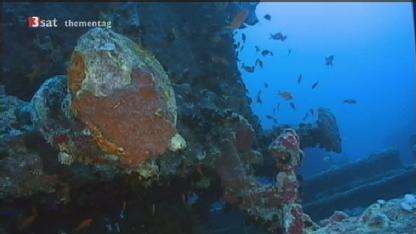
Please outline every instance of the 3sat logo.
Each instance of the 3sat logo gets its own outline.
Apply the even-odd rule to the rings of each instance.
[[[41,19],[40,17],[36,16],[29,16],[28,19],[28,27],[30,28],[47,27],[58,27],[57,23],[57,19],[56,18],[52,19]]]

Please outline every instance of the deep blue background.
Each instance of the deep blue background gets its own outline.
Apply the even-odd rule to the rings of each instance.
[[[400,148],[404,163],[412,163],[410,151],[409,136],[416,131],[415,122],[415,45],[412,8],[411,3],[298,3],[260,3],[257,8],[257,16],[260,22],[254,26],[249,26],[236,32],[235,39],[241,42],[241,33],[245,34],[247,38],[243,49],[239,54],[240,64],[253,65],[257,57],[264,61],[264,69],[259,68],[253,73],[242,72],[249,96],[253,99],[252,108],[259,117],[264,128],[272,128],[273,122],[264,116],[272,113],[273,106],[280,102],[280,111],[277,116],[279,123],[298,124],[310,108],[326,107],[331,109],[336,116],[342,136],[343,150],[342,154],[329,154],[316,149],[306,150],[307,156],[303,172],[310,174],[343,162],[355,160],[391,146]],[[295,97],[294,102],[297,108],[296,112],[290,108],[288,102],[281,99],[277,94],[280,91],[291,91]],[[273,50],[274,56],[263,57],[255,52],[255,44],[261,49]],[[269,39],[270,34],[280,32],[289,37],[283,42]],[[331,54],[335,55],[334,67],[325,66],[325,57]],[[256,93],[262,89],[263,104],[256,103]],[[356,99],[358,103],[354,105],[344,104],[343,100],[348,98]],[[304,75],[302,83],[298,86],[297,79],[300,74]],[[272,15],[271,22],[262,17],[266,14]],[[319,80],[319,84],[315,89],[311,89],[312,84]],[[305,120],[309,122],[316,122],[316,116]],[[263,87],[265,82],[269,84],[268,88]]]

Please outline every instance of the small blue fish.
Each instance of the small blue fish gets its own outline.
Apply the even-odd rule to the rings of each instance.
[[[193,193],[188,193],[187,200],[186,198],[186,203],[190,206],[194,205],[199,199],[198,193],[197,195],[195,192],[191,192]]]
[[[260,177],[255,177],[256,181],[257,184],[264,187],[270,187],[275,185],[275,182],[273,178],[272,177],[258,176]]]
[[[310,112],[313,117],[314,114],[314,110],[312,108],[308,111]]]
[[[125,218],[125,212],[127,204],[127,203],[125,200],[122,205],[122,208],[119,215],[120,218],[123,219]]]
[[[298,78],[297,83],[300,84],[302,80],[302,74],[300,74]]]
[[[270,39],[277,40],[281,40],[282,42],[286,40],[287,39],[287,35],[284,35],[280,32],[274,34],[270,34]]]
[[[225,207],[225,203],[223,201],[219,200],[220,201],[213,202],[210,206],[210,210],[208,210],[212,213],[217,213],[223,211],[223,210]]]
[[[306,112],[306,113],[302,119],[304,122],[308,117],[310,112]]]
[[[329,55],[331,56],[325,57],[325,65],[328,66],[333,66],[334,55]]]
[[[319,81],[315,82],[312,86],[312,89],[316,88],[319,83]]]
[[[294,103],[292,102],[289,103],[289,104],[291,108],[295,111],[296,111],[296,107]]]
[[[264,15],[264,19],[268,20],[269,22],[271,20],[271,16],[269,14],[265,14],[267,15]]]

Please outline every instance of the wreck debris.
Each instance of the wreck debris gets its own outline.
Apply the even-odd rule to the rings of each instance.
[[[302,186],[303,195],[302,198],[304,210],[314,219],[318,220],[330,216],[334,209],[341,210],[347,210],[353,207],[366,207],[374,201],[374,197],[378,197],[386,199],[395,197],[410,191],[409,188],[415,188],[416,168],[409,166],[407,167],[402,164],[400,158],[400,152],[396,149],[390,148],[370,155],[364,159],[353,162],[339,168],[334,168],[320,173],[303,181]],[[358,197],[361,199],[349,199],[352,197]],[[394,190],[387,189],[394,187]]]
[[[307,231],[308,234],[336,234],[341,233],[350,234],[361,233],[365,234],[376,233],[413,233],[416,228],[416,216],[414,213],[416,210],[416,201],[413,194],[407,194],[402,198],[392,199],[392,200],[373,203],[359,216],[350,216],[337,210],[330,218],[320,221],[321,227],[317,229]],[[403,203],[409,204],[410,211],[401,207]]]

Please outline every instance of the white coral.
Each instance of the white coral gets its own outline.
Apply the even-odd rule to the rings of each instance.
[[[414,195],[410,194],[406,194],[403,199],[403,200],[400,204],[401,208],[404,210],[411,212],[416,209],[416,199]]]
[[[71,155],[65,152],[59,152],[58,155],[58,161],[62,164],[67,165],[71,165],[74,161],[74,157]]]
[[[181,135],[177,134],[176,134],[170,139],[169,149],[174,152],[178,150],[186,148],[187,145],[185,140]]]

